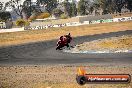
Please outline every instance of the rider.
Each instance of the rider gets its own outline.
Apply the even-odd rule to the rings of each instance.
[[[67,42],[70,43],[72,39],[70,32],[69,34],[64,36],[67,38]]]
[[[67,42],[66,46],[69,47],[69,45],[72,39],[70,32],[68,35],[63,35],[67,38]]]

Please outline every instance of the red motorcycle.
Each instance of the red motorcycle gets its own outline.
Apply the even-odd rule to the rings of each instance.
[[[70,32],[68,35],[62,36],[60,38],[57,43],[57,47],[56,50],[59,50],[57,49],[62,50],[62,48],[66,46],[67,48],[71,48],[70,47],[69,45],[72,39],[71,34],[70,36]]]

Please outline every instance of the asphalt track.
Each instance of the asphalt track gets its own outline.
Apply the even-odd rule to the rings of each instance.
[[[61,51],[57,51],[55,50],[56,46],[56,41],[58,40],[50,40],[52,41],[48,41],[32,43],[20,45],[7,47],[1,47],[0,50],[0,65],[34,65],[55,64],[65,64],[86,63],[97,63],[97,64],[101,63],[112,64],[110,63],[123,64],[132,64],[132,53],[119,53],[113,54],[115,53],[93,54],[77,54],[65,53]],[[100,34],[86,36],[82,36],[74,38],[73,37],[73,42],[72,44],[74,45],[82,43],[86,41],[90,41],[100,39],[112,37],[124,35],[128,34],[132,34],[132,30],[129,30],[125,31],[115,32]]]

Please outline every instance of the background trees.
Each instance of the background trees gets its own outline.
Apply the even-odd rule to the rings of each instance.
[[[71,5],[68,1],[69,0],[66,0],[63,2],[64,10],[65,15],[69,16],[70,18],[72,14],[72,10]]]
[[[76,5],[73,1],[73,3],[69,3],[68,0],[63,1],[65,2],[59,4],[57,8],[54,9],[52,14],[56,17],[59,18],[64,18],[73,17],[77,15],[77,10]]]
[[[21,2],[21,0],[10,0],[10,1],[6,3],[7,8],[8,7],[11,7],[16,13],[16,14],[22,18],[23,18],[23,15],[22,14],[25,7]]]
[[[75,3],[71,3],[71,12],[72,14],[71,15],[72,17],[77,16],[77,11],[76,4]]]
[[[130,12],[132,12],[132,0],[125,0],[126,3],[125,4],[126,8],[129,9]]]
[[[93,0],[93,2],[89,2],[92,0],[80,0],[79,4],[78,5],[78,13],[81,15],[85,15],[92,14],[94,11],[96,16],[97,15],[100,13],[101,13],[101,9],[102,10],[102,14],[109,14],[118,13],[122,13],[122,9],[125,8],[129,9],[130,13],[132,10],[132,0]]]
[[[8,12],[0,12],[0,21],[5,21],[5,22],[10,19],[11,19],[11,14]]]
[[[125,0],[116,0],[114,1],[115,5],[115,9],[116,13],[119,12],[117,13],[121,13],[121,9],[123,8],[125,4]]]
[[[64,13],[61,9],[57,8],[55,8],[52,13],[56,18],[59,18],[61,15],[62,14]]]
[[[47,12],[54,15],[55,17],[60,18],[60,17],[65,18],[66,16],[69,17],[73,17],[79,14],[80,15],[94,15],[95,12],[95,15],[107,14],[120,13],[122,12],[122,8],[127,8],[131,13],[132,9],[132,0],[81,0],[77,3],[73,1],[73,2],[70,3],[68,0],[66,0],[62,3],[58,3],[57,0],[37,0],[37,5],[31,5],[31,0],[26,0],[23,2],[22,2],[23,0],[11,0],[4,5],[10,7],[15,11],[15,13],[23,19],[24,18],[28,19],[31,15],[34,19],[34,15],[38,15],[44,12]],[[0,5],[0,9],[3,8],[3,4],[1,2]],[[58,8],[59,4],[62,8]],[[45,10],[42,10],[43,8]],[[42,9],[40,9],[41,7]]]
[[[92,14],[95,9],[96,9],[93,2],[91,1],[93,0],[80,0],[78,4],[78,14],[83,15],[85,15]]]
[[[37,4],[40,5],[40,4],[45,6],[46,11],[49,11],[47,12],[52,13],[53,9],[57,7],[57,0],[37,0]]]
[[[80,0],[78,4],[78,13],[81,15],[86,15],[86,10],[85,1],[84,0]]]
[[[98,2],[101,7],[103,11],[103,14],[111,14],[115,12],[117,13],[121,13],[122,8],[125,6],[125,2],[127,1],[123,0],[98,0]]]
[[[0,12],[3,8],[3,4],[4,3],[0,2]]]

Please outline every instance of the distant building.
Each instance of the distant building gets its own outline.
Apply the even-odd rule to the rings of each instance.
[[[13,24],[11,21],[9,22],[0,22],[0,29],[8,29],[12,28]]]

